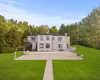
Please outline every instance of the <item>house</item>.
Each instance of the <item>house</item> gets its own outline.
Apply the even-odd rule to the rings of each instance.
[[[63,51],[67,50],[70,46],[70,37],[69,35],[68,37],[66,32],[65,35],[57,34],[36,34],[30,35],[28,36],[28,40],[32,45],[32,50],[43,51]]]

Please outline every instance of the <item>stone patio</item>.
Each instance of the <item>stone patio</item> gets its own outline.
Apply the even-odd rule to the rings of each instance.
[[[27,52],[23,55],[15,59],[16,60],[49,60],[47,59],[56,60],[81,60],[82,59],[79,55],[78,57],[75,53],[68,51],[63,51],[59,52]]]

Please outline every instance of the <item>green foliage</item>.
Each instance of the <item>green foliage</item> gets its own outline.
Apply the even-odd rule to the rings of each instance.
[[[20,46],[21,44],[21,36],[19,32],[18,32],[16,28],[12,28],[6,35],[6,40],[7,46],[16,47]]]
[[[13,53],[18,50],[16,49],[18,48],[11,47],[0,47],[0,53]]]
[[[62,34],[66,33],[67,32],[71,39],[71,44],[80,44],[81,45],[95,48],[100,49],[100,7],[98,7],[92,11],[91,14],[86,17],[80,21],[80,22],[69,25],[66,25],[62,24],[59,30],[59,33]]]
[[[90,14],[79,22],[77,23],[75,23],[68,25],[61,24],[60,29],[59,27],[59,31],[56,26],[52,26],[49,30],[49,26],[47,25],[33,26],[35,25],[29,25],[28,22],[24,21],[23,23],[22,21],[18,22],[17,20],[12,20],[14,19],[7,20],[2,16],[0,16],[0,47],[16,47],[23,46],[23,41],[28,35],[33,34],[37,34],[54,33],[59,33],[61,34],[68,33],[68,36],[70,36],[71,44],[77,44],[81,45],[95,48],[100,49],[100,7],[97,7],[97,8],[93,10]]]
[[[49,29],[49,33],[58,33],[58,30],[56,26],[54,26]]]
[[[24,21],[25,22],[19,21],[21,22],[17,22],[17,20],[15,20],[11,19],[7,20],[2,16],[0,16],[0,47],[8,47],[16,48],[17,47],[23,46],[23,42],[25,38],[27,38],[28,35],[33,34],[41,34],[48,33],[49,27],[46,25],[36,26],[35,28],[34,24],[32,27],[32,25],[28,25],[28,22]],[[5,49],[7,53],[7,51],[9,52],[14,52],[12,50],[12,48],[11,51],[9,51],[10,49],[6,50],[6,48],[2,48],[1,52],[5,52]]]

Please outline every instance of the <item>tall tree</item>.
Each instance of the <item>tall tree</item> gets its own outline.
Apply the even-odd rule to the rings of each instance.
[[[49,29],[49,33],[58,33],[58,30],[56,26],[54,26]]]

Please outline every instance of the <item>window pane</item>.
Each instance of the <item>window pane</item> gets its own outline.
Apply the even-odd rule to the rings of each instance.
[[[55,40],[55,37],[52,37],[52,40]]]
[[[35,41],[35,37],[32,37],[31,40],[34,41]]]
[[[40,40],[43,40],[43,36],[40,36]]]
[[[50,44],[48,43],[46,43],[46,48],[50,48]]]
[[[62,37],[58,37],[58,41],[61,41],[62,39]]]
[[[44,48],[44,43],[40,43],[40,48]]]
[[[49,36],[46,36],[46,40],[49,40]]]

